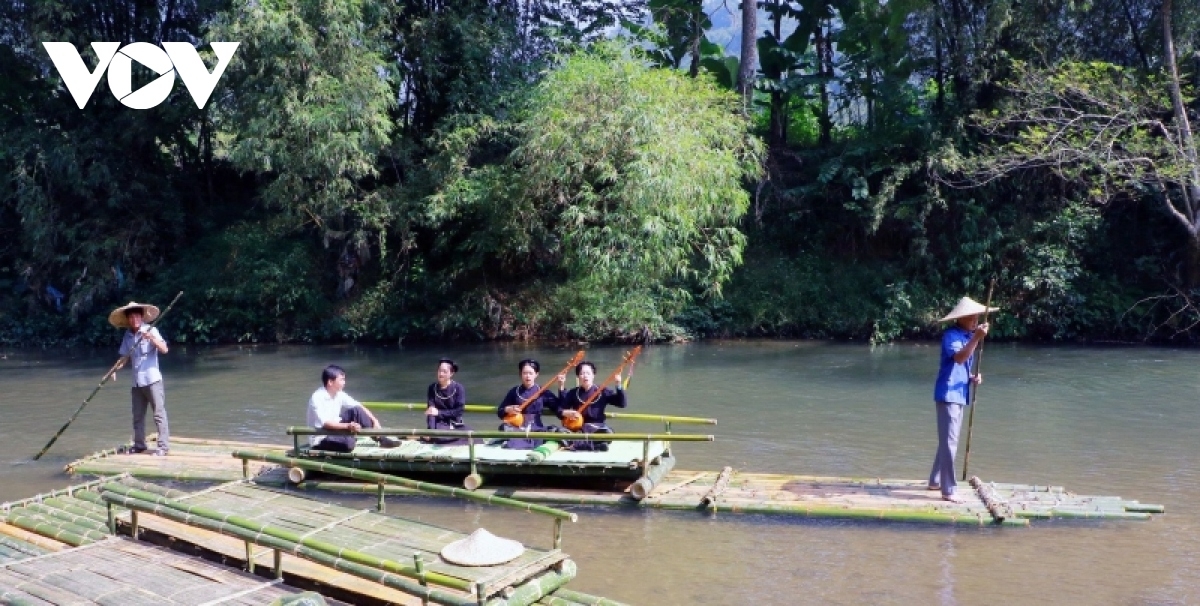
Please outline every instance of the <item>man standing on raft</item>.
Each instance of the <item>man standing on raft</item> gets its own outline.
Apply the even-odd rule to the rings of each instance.
[[[934,390],[937,417],[938,445],[928,484],[928,490],[940,490],[944,500],[960,504],[963,500],[955,494],[956,478],[954,462],[964,408],[970,404],[969,392],[971,384],[978,385],[983,381],[980,374],[971,375],[976,350],[987,334],[989,325],[978,321],[981,314],[999,309],[987,307],[965,296],[941,321],[952,321],[956,323],[945,330],[942,341],[939,372]]]

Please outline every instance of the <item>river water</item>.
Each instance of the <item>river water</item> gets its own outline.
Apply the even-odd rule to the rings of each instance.
[[[580,574],[570,587],[637,604],[1200,604],[1200,351],[1141,348],[1034,347],[991,343],[986,351],[972,446],[971,473],[989,481],[1062,485],[1075,493],[1111,495],[1166,505],[1167,514],[1150,521],[1035,521],[1030,528],[976,528],[788,519],[784,517],[579,508],[580,522],[567,527],[563,547],[579,564]],[[939,352],[934,344],[901,344],[873,350],[861,345],[784,341],[703,343],[649,347],[640,358],[630,388],[631,410],[719,418],[713,442],[676,445],[680,469],[711,470],[727,465],[746,471],[923,479],[928,475],[936,441],[932,384]],[[517,346],[391,347],[176,347],[163,360],[171,428],[175,435],[288,444],[285,426],[303,424],[305,405],[325,363],[337,363],[348,369],[348,393],[361,400],[422,400],[439,356],[455,357],[472,403],[494,403],[516,382],[516,361],[533,355],[548,369],[560,367],[573,350]],[[129,439],[128,373],[102,390],[42,461],[31,460],[115,360],[114,352],[39,352],[0,350],[0,502],[67,485],[60,468],[71,460]],[[391,499],[388,512],[468,531],[478,526],[543,547],[550,541],[551,522],[537,516],[430,499]],[[588,352],[605,377],[623,352],[617,348],[595,348]],[[416,426],[419,413],[381,413],[385,425]],[[654,425],[616,421],[616,429],[654,430]],[[316,495],[370,506],[370,499]],[[493,421],[474,416],[480,429]]]

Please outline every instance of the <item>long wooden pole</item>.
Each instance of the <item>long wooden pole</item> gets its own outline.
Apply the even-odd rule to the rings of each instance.
[[[968,477],[969,460],[974,413],[976,408],[976,400],[979,385],[975,385],[971,388],[970,407],[963,468],[962,480],[966,481]],[[981,340],[975,355],[975,368],[971,376],[972,383],[974,377],[978,375],[981,365],[983,348],[984,342]],[[994,277],[990,284],[985,309],[983,316],[983,323],[986,323],[990,309],[995,281]]]
[[[130,355],[126,354],[119,359],[105,374],[91,393],[80,405],[67,421],[39,452],[32,459],[36,461],[41,458],[79,415],[86,406],[106,383],[111,378],[115,379],[115,372],[129,359]],[[152,327],[168,313],[182,295],[184,291],[180,291],[162,313],[152,322],[147,324]],[[135,341],[134,346],[136,346],[144,336],[145,332],[140,332]]]

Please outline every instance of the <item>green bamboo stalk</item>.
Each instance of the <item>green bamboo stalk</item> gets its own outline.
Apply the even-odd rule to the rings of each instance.
[[[232,453],[235,458],[264,461],[286,466],[292,466],[371,482],[398,485],[428,493],[446,496],[453,496],[481,503],[499,505],[539,513],[561,519],[577,521],[577,515],[569,512],[497,496],[486,496],[462,489],[428,482],[423,482],[397,476],[357,469],[325,462],[293,458],[269,452],[237,450]]]
[[[682,416],[660,415],[649,413],[606,412],[607,417],[636,421],[659,422],[668,422],[684,424],[718,425],[717,419]],[[406,411],[424,411],[428,407],[427,403],[385,402],[362,402],[362,404],[373,410]],[[476,413],[496,414],[496,407],[491,405],[467,404],[464,409],[465,412]],[[553,416],[553,411],[544,410],[540,413],[544,416]]]
[[[1158,514],[1165,513],[1165,505],[1145,504],[1141,504],[1136,502],[1127,502],[1124,506],[1125,511],[1139,513],[1156,513]]]
[[[930,511],[854,508],[835,505],[811,505],[759,503],[755,504],[739,504],[718,503],[709,506],[709,510],[728,513],[776,514],[797,515],[802,517],[836,519],[874,520],[897,522],[938,523],[976,526],[994,524],[993,518],[985,510],[977,514]],[[698,508],[694,504],[662,502],[647,503],[643,501],[646,506],[658,509],[694,511]],[[1028,520],[1014,520],[1006,519],[1002,524],[1023,526],[1028,525]]]
[[[87,475],[112,476],[119,472],[128,473],[133,477],[144,479],[170,480],[194,482],[203,482],[207,481],[218,482],[232,481],[242,479],[242,473],[238,470],[206,470],[202,471],[168,470],[156,468],[138,468],[118,470],[108,465],[82,465],[76,468],[76,474]]]
[[[69,514],[89,519],[104,525],[107,523],[106,513],[104,510],[94,506],[90,503],[73,499],[70,501],[60,497],[44,500],[46,506],[62,511]]]
[[[441,590],[425,587],[403,575],[355,562],[343,554],[338,557],[339,548],[332,554],[298,543],[246,529],[208,517],[186,512],[121,494],[106,491],[102,496],[107,500],[124,507],[156,515],[178,522],[236,538],[261,546],[282,551],[398,590],[442,604],[454,606],[477,606],[477,601]]]
[[[553,597],[557,597],[588,606],[627,606],[626,604],[609,599],[564,588],[554,592]]]
[[[105,539],[108,535],[91,530],[67,524],[62,524],[32,517],[17,515],[10,515],[7,519],[8,523],[19,528],[57,540],[75,547],[85,544]]]
[[[561,443],[554,441],[547,441],[531,450],[526,456],[526,460],[532,463],[539,463],[543,461],[552,454],[561,448]]]
[[[18,511],[9,513],[9,515],[21,515],[38,514],[45,518],[52,520],[57,520],[80,527],[101,532],[106,532],[105,523],[91,517],[72,514],[54,507],[34,503],[26,505],[22,509],[28,512],[28,514]]]
[[[601,434],[546,432],[470,431],[453,430],[393,429],[364,429],[357,431],[354,435],[365,436],[448,437],[490,439],[510,439],[516,437],[538,439],[585,441],[640,441],[644,440],[665,441],[715,441],[714,435],[679,434],[641,434],[623,433]],[[287,429],[288,435],[347,435],[345,430],[316,429],[303,426],[294,426]]]
[[[122,479],[121,483],[128,487],[138,489],[171,499],[177,499],[188,496],[193,493],[167,488],[156,484],[145,482],[132,478]]]
[[[177,501],[115,483],[106,484],[102,496],[108,501],[110,493],[156,506],[149,513],[159,514],[165,508],[200,518],[205,518],[223,526],[227,525],[272,537],[354,562],[411,578],[417,578],[417,572],[410,567],[405,567],[393,561],[351,550],[327,541],[304,537],[297,533],[257,522],[238,515],[228,514],[207,507]],[[426,571],[425,578],[429,582],[464,591],[470,591],[470,583],[444,574]]]
[[[101,379],[89,396],[81,403],[77,409],[67,421],[39,452],[32,459],[37,461],[44,455],[80,414],[86,406],[105,384],[111,378],[115,380],[115,372],[129,357],[129,353],[119,359]],[[153,327],[168,313],[182,295],[184,291],[180,291],[163,312],[152,322],[147,325]],[[139,333],[138,340],[144,337]]]
[[[535,603],[540,606],[585,606],[583,604],[565,599],[554,595],[544,596],[544,597]]]

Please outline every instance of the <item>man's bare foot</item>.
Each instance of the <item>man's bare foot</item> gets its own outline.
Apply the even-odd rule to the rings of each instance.
[[[955,494],[949,495],[943,495],[942,500],[953,503],[960,504],[966,502],[962,498]]]

